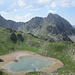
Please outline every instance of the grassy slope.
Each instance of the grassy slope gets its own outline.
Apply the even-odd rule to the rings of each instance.
[[[57,75],[75,75],[75,60],[71,59],[74,58],[71,56],[75,55],[75,43],[67,42],[63,42],[62,40],[62,42],[48,43],[44,46],[40,48],[37,52],[37,53],[42,55],[45,56],[54,58],[58,59],[63,62],[64,66],[53,73],[56,74],[57,72]],[[35,75],[35,74],[33,71],[32,74],[30,73],[28,73],[28,75],[31,74],[29,75]],[[38,75],[37,73],[36,75]],[[40,73],[39,75],[41,75]]]
[[[26,34],[19,32],[15,32],[16,35],[20,33],[24,38],[24,42],[22,42],[18,40],[16,44],[13,43],[10,39],[10,35],[11,35],[10,31],[5,29],[6,28],[0,28],[0,55],[6,54],[12,52],[12,50],[13,52],[12,47],[16,50],[26,50],[30,51],[35,52],[44,56],[46,56],[56,58],[63,62],[64,66],[56,71],[54,72],[57,73],[59,74],[57,75],[63,75],[61,74],[68,75],[69,75],[72,71],[73,75],[75,74],[75,61],[72,60],[72,56],[75,55],[75,44],[74,43],[66,42],[60,42],[50,43],[39,39],[35,38],[28,34]],[[31,75],[35,73],[33,72],[31,73],[29,74]]]
[[[37,52],[40,52],[38,53],[42,55],[51,57],[56,58],[63,62],[64,66],[56,71],[55,73],[58,73],[58,75],[62,75],[62,74],[66,75],[70,75],[68,74],[73,73],[73,75],[75,75],[75,61],[72,60],[72,56],[75,55],[74,52],[75,54],[75,49],[74,51],[75,47],[75,44],[68,42],[57,42],[55,43],[50,43],[46,46],[41,49],[39,49],[41,50]]]
[[[33,71],[35,72],[30,72],[24,75],[47,75],[47,73],[43,72],[39,72]]]
[[[27,50],[31,51],[36,52],[36,50],[37,50],[43,45],[44,45],[44,42],[43,40],[37,39],[35,38],[34,40],[34,37],[30,36],[32,35],[22,33],[20,32],[13,32],[17,35],[18,34],[22,34],[22,35],[24,39],[24,41],[22,42],[18,40],[16,44],[13,43],[10,39],[10,34],[11,36],[10,30],[8,30],[4,28],[1,28],[0,26],[0,55],[4,55],[5,54],[13,51],[12,48],[14,48],[16,50]],[[42,43],[43,43],[43,44],[42,44]]]
[[[1,71],[0,70],[0,75],[7,75],[7,74]]]

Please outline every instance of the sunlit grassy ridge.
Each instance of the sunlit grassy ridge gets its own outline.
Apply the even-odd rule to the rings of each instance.
[[[12,41],[11,41],[10,37],[12,33],[9,29],[1,28],[0,26],[0,55],[2,55],[13,52],[14,51],[25,50],[34,52],[44,56],[55,58],[61,61],[62,63],[63,61],[64,66],[53,73],[58,73],[58,75],[63,75],[61,74],[66,75],[68,75],[72,73],[72,75],[75,75],[75,61],[73,57],[75,56],[75,43],[60,41],[62,42],[57,42],[51,43],[47,41],[45,41],[41,39],[36,38],[29,34],[25,34],[21,32],[13,31],[15,34],[15,35],[20,34],[23,36],[24,40],[23,42],[18,39],[17,38],[17,42],[15,43]],[[40,72],[32,72],[31,74],[31,72],[26,75],[38,75],[39,73],[39,75],[42,73]],[[4,75],[6,74],[1,74]]]

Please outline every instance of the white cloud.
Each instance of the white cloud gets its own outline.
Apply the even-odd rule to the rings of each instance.
[[[40,10],[40,8],[35,8],[37,9],[32,8],[32,9],[29,10]]]
[[[75,0],[72,0],[71,5],[71,6],[75,6]]]
[[[23,0],[19,0],[18,3],[19,6],[24,6],[25,4]]]
[[[16,6],[16,3],[12,3],[9,8],[12,8]]]
[[[24,16],[25,18],[30,16],[32,14],[30,13]]]
[[[4,3],[0,0],[0,4],[2,4]]]
[[[0,14],[7,14],[7,12],[0,11]]]
[[[57,11],[51,10],[49,10],[48,13],[55,13]]]
[[[20,16],[16,15],[15,18],[18,19],[18,20],[23,18],[23,16]]]
[[[60,6],[64,7],[69,7],[69,3],[63,3],[64,4]]]
[[[17,11],[17,9],[13,9],[13,11]]]
[[[56,2],[52,2],[50,6],[52,7],[56,7],[57,6]]]
[[[23,16],[16,15],[14,19],[18,22],[20,21],[21,22],[26,22],[30,19],[27,19],[30,17],[31,13],[30,13],[28,14],[27,14]]]
[[[30,10],[37,10],[42,9],[42,10],[46,9],[50,10],[53,6],[53,8],[58,7],[58,8],[61,7],[75,7],[75,0],[15,0],[11,1],[13,0],[8,0],[7,4],[6,1],[6,0],[0,0],[0,5],[2,2],[3,1],[3,3],[1,7],[0,8],[1,11],[12,12],[10,11],[15,11],[20,10],[18,11],[22,10],[26,11],[27,9]],[[0,12],[3,13],[5,12]],[[28,12],[28,11],[27,10],[27,12]]]
[[[51,7],[55,7],[59,6],[64,7],[71,7],[75,6],[75,0],[54,0],[56,1],[52,1],[50,4]]]
[[[58,6],[59,7],[74,7],[75,5],[75,0],[36,0],[37,2],[37,6],[41,8],[45,7],[46,9],[50,9],[52,6],[54,8]],[[40,4],[39,5],[39,3],[40,3]]]
[[[24,9],[35,10],[36,11],[41,9],[39,8],[37,8],[31,5],[27,6],[25,6]]]
[[[34,6],[30,5],[28,6],[27,6],[23,9],[30,9]]]
[[[60,0],[56,2],[58,3],[58,5],[62,7],[70,7],[69,4],[70,6],[72,1],[70,0],[61,0],[63,1]]]
[[[61,0],[63,1],[59,0],[58,4],[59,2],[59,6],[64,7],[71,7],[75,6],[75,0]]]
[[[39,4],[40,3],[47,3],[51,0],[37,0]]]
[[[16,15],[15,18],[17,21],[23,21],[23,20],[31,15],[31,13],[27,14],[23,16]]]

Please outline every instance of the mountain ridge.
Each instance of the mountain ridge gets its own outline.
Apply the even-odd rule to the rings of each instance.
[[[14,29],[15,26],[16,24],[17,23],[14,24],[12,20],[12,22],[13,24],[10,23],[9,26],[5,25],[5,23],[7,22],[3,23],[6,28],[0,27],[0,55],[4,55],[12,52],[25,50],[27,51],[31,51],[35,53],[33,54],[39,54],[43,56],[59,59],[64,65],[63,67],[58,69],[51,74],[66,75],[72,74],[74,75],[75,73],[75,57],[74,59],[75,55],[75,43],[70,43],[73,42],[72,41],[69,36],[75,36],[74,29],[74,28],[70,26],[66,29],[68,29],[67,31],[65,28],[65,25],[68,25],[67,24],[66,22],[64,26],[63,24],[65,23],[60,24],[62,23],[60,22],[64,22],[59,20],[61,19],[58,19],[58,20],[54,17],[56,20],[55,22],[51,23],[50,21],[49,24],[46,20],[46,16],[45,18],[39,18],[41,19],[37,18],[35,20],[35,18],[30,21],[27,22],[22,25],[25,33],[21,32],[23,30],[21,29],[21,31],[18,28],[20,28],[21,25]],[[25,75],[33,75],[35,73],[35,75],[36,75],[36,73],[38,73],[37,75],[40,73],[37,72],[29,72],[31,73]],[[0,74],[4,75],[8,75],[4,73],[3,72],[5,71],[0,71]],[[13,27],[11,26],[12,29],[10,29],[10,24],[11,25],[14,25]],[[29,28],[29,30],[26,29],[27,25]],[[3,20],[3,22],[6,21],[7,21],[8,20]],[[17,30],[18,29],[20,31],[15,31]],[[45,39],[43,40],[41,40],[41,39]],[[43,41],[45,40],[46,40],[47,41]],[[54,41],[59,41],[57,42]],[[10,22],[10,20],[8,21]],[[1,25],[1,21],[0,23]],[[42,38],[40,39],[38,38]],[[70,40],[71,42],[69,42]],[[2,68],[1,70],[3,70]],[[27,33],[29,34],[26,34]]]
[[[57,14],[55,14],[49,13],[48,16],[43,18],[44,17],[35,17],[30,20],[27,22],[16,22],[11,20],[7,20],[5,19],[1,16],[0,17],[0,27],[11,28],[11,29],[21,31],[25,33],[30,33],[39,38],[50,40],[54,39],[52,40],[57,41],[72,41],[72,38],[71,40],[69,36],[75,36],[75,30],[69,22]],[[63,36],[64,35],[65,35],[67,36]],[[63,38],[65,37],[65,39]]]
[[[14,30],[17,30],[20,25],[24,25],[24,23],[22,22],[16,22],[12,20],[7,20],[0,15],[0,27],[10,28]]]
[[[34,35],[40,37],[38,38],[50,39],[48,40],[53,39],[55,40],[53,41],[61,41],[59,40],[63,41],[67,40],[65,41],[70,41],[68,40],[71,38],[68,37],[70,36],[75,35],[75,31],[71,24],[66,20],[60,16],[56,14],[49,13],[47,17],[43,18],[41,16],[41,20],[40,17],[35,18],[37,17],[35,17],[30,20],[31,21],[26,22],[24,26],[20,26],[18,30],[21,31],[25,32],[26,33],[30,33]],[[65,36],[65,33],[67,37],[64,39],[63,36],[64,38],[63,33]],[[38,23],[36,23],[37,20]],[[66,39],[68,38],[69,38],[69,39]]]

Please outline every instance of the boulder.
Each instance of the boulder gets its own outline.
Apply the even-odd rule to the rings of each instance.
[[[2,59],[0,59],[0,62],[4,62],[4,60]]]

